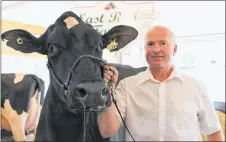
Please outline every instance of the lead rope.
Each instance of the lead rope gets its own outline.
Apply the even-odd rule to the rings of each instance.
[[[110,93],[112,97],[112,100],[116,107],[116,108],[119,113],[122,120],[123,124],[130,135],[134,142],[135,142],[135,140],[131,134],[125,123],[123,118],[119,109],[116,101],[114,97],[114,92],[113,83],[111,80],[109,81]]]
[[[85,142],[86,138],[86,115],[85,108],[84,106],[84,111],[83,124],[83,142]]]

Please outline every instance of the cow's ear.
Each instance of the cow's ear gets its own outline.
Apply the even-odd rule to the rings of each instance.
[[[2,32],[1,39],[4,40],[2,41],[7,40],[6,44],[7,46],[12,48],[18,51],[25,53],[31,53],[36,52],[42,54],[47,54],[47,52],[43,46],[43,40],[41,38],[37,38],[30,33],[24,30],[20,29],[16,29],[14,30],[10,30],[3,33]]]
[[[103,47],[101,48],[105,49],[105,48],[109,50],[112,52],[117,51],[124,47],[129,43],[135,39],[138,35],[138,31],[134,28],[130,26],[123,25],[119,25],[112,28],[106,33],[102,36],[103,42]]]

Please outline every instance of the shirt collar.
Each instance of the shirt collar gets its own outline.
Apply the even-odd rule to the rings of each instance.
[[[150,80],[154,82],[160,82],[154,78],[151,72],[149,66],[145,71],[140,74],[140,78],[138,82],[137,81],[137,85],[139,85],[149,80]],[[176,67],[174,67],[172,72],[167,80],[177,79],[183,83],[183,79],[182,75],[181,75]]]
[[[181,81],[181,83],[183,83],[183,79],[182,75],[177,68],[177,67],[174,66],[173,70],[171,74],[167,80],[173,79],[177,79]]]

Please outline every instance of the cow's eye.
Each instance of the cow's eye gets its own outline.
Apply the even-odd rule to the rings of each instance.
[[[50,52],[52,52],[56,50],[56,46],[53,44],[47,44],[48,50]]]

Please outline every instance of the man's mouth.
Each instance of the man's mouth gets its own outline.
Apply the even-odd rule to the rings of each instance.
[[[152,56],[152,58],[155,58],[153,59],[158,58],[163,58],[165,56]]]

